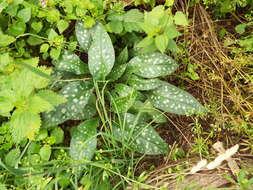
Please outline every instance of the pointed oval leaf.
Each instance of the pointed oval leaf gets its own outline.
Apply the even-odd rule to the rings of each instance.
[[[69,120],[78,120],[87,118],[87,116],[91,114],[87,113],[91,110],[86,109],[86,106],[88,103],[92,94],[92,87],[91,83],[87,81],[88,82],[72,82],[63,87],[59,93],[63,95],[67,100],[67,102],[56,107],[55,110],[50,111],[43,114],[43,125],[46,126],[54,126],[64,122],[64,121]]]
[[[92,38],[91,37],[90,29],[85,28],[82,22],[78,21],[75,26],[75,31],[77,39],[78,43],[79,41],[80,46],[84,51],[88,51],[89,47],[90,47]]]
[[[154,53],[142,55],[137,56],[130,60],[129,64],[129,68],[131,69],[133,73],[139,76],[146,78],[152,78],[164,76],[168,75],[172,73],[176,70],[178,66],[174,60],[170,57],[166,55],[156,52]]]
[[[127,113],[126,118],[125,126],[123,127],[115,126],[114,125],[113,130],[115,137],[123,143],[129,143],[129,146],[136,150],[138,152],[146,154],[153,154],[151,155],[163,154],[167,153],[168,149],[168,147],[166,143],[159,135],[154,129],[153,126],[149,125],[148,123],[142,122],[136,122],[136,117],[131,114]]]
[[[162,81],[161,81],[158,79],[144,79],[135,75],[133,75],[129,78],[128,83],[128,84],[137,90],[145,91],[150,90],[157,88],[162,85]]]
[[[88,69],[88,65],[81,61],[79,57],[74,53],[70,51],[65,50],[59,60],[55,61],[54,64],[55,65],[57,70],[61,71],[65,71],[74,73],[78,75],[82,74],[87,73]]]
[[[88,57],[89,61],[88,64],[90,72],[96,80],[97,79],[104,79],[111,71],[113,67],[115,60],[115,54],[111,39],[105,30],[102,25],[97,25],[100,27],[96,27],[96,29],[94,35],[92,44],[88,52]]]
[[[190,115],[196,113],[201,113],[205,112],[205,108],[191,95],[187,92],[172,85],[164,82],[162,86],[152,91],[149,95],[149,99],[153,105],[157,108],[162,110],[166,112],[182,115]]]
[[[97,138],[96,136],[97,132],[97,128],[99,125],[99,120],[97,119],[92,119],[81,123],[81,124],[74,129],[71,140],[70,145],[70,155],[73,160],[91,160],[96,150],[97,142]]]
[[[124,73],[127,67],[127,64],[123,64],[121,65],[116,65],[112,70],[112,72],[106,77],[111,81],[115,81],[119,79]]]

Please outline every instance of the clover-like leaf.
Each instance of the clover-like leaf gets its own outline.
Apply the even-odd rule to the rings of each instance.
[[[70,155],[72,159],[77,161],[77,160],[81,161],[82,160],[91,160],[96,150],[97,142],[97,138],[96,136],[97,132],[97,128],[99,124],[99,120],[97,119],[91,119],[81,123],[80,125],[74,128],[70,144]]]
[[[87,113],[91,110],[86,109],[86,107],[89,101],[92,94],[92,88],[93,88],[90,82],[86,81],[87,82],[72,82],[63,87],[60,91],[59,94],[63,95],[67,100],[67,102],[56,107],[55,110],[50,111],[43,114],[43,125],[46,126],[53,126],[62,123],[67,120],[79,120],[87,118],[87,116],[90,116],[90,113]]]
[[[113,111],[117,113],[120,113],[127,112],[134,103],[137,96],[137,92],[135,89],[123,84],[117,84],[111,94],[111,103],[113,107]]]
[[[128,84],[137,90],[145,91],[150,90],[157,88],[162,85],[162,81],[161,81],[158,79],[144,79],[135,75],[131,75],[133,76],[129,77]]]
[[[202,113],[206,111],[204,107],[191,95],[187,92],[172,85],[165,82],[164,81],[163,85],[156,89],[152,91],[149,95],[149,99],[154,106],[159,109],[163,110],[163,111],[181,115],[190,115],[196,113]]]
[[[80,21],[76,23],[75,27],[75,31],[77,39],[78,43],[79,41],[80,46],[84,51],[88,51],[89,48],[91,44],[92,39],[91,36],[90,29],[85,28],[83,24]]]
[[[111,39],[103,27],[104,26],[98,25],[95,30],[95,32],[93,36],[93,41],[91,47],[89,48],[88,55],[89,62],[88,63],[89,69],[94,78],[99,80],[100,79],[104,79],[111,71],[113,67],[115,60],[115,54]]]
[[[152,78],[164,76],[168,75],[172,73],[176,70],[178,66],[176,62],[170,57],[166,55],[156,52],[154,53],[142,55],[137,56],[130,60],[129,65],[129,69],[135,74],[142,77],[147,78]]]
[[[87,73],[88,69],[88,65],[81,61],[79,57],[73,52],[65,50],[62,55],[58,60],[54,62],[55,65],[57,70],[61,71],[65,71],[74,73],[78,75],[82,74]]]
[[[114,135],[117,139],[123,143],[128,145],[132,148],[138,152],[146,154],[150,154],[154,155],[159,154],[163,154],[167,153],[168,149],[168,147],[166,143],[159,135],[152,126],[147,123],[143,122],[137,122],[138,118],[133,115],[129,113],[125,113],[125,122],[123,126],[114,125],[113,130]]]

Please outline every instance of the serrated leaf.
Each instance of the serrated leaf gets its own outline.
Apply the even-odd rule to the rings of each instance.
[[[174,20],[176,25],[187,26],[188,25],[188,21],[186,15],[181,11],[177,11],[174,17]]]
[[[102,26],[98,26],[94,34],[93,40],[91,47],[89,48],[88,55],[89,62],[88,63],[89,68],[90,72],[96,80],[97,79],[104,79],[111,71],[113,67],[115,60],[115,54],[111,39],[105,30]]]
[[[165,82],[164,82],[162,86],[152,91],[149,95],[149,99],[153,105],[153,106],[166,112],[182,115],[190,115],[196,113],[202,113],[206,111],[204,107],[191,95],[189,93],[174,86]]]
[[[162,85],[162,81],[161,81],[158,79],[144,79],[135,75],[131,75],[131,77],[129,77],[128,84],[137,90],[145,91],[150,90],[157,88]]]
[[[55,108],[56,109],[51,111],[43,114],[43,125],[46,126],[54,126],[64,122],[64,121],[69,120],[79,120],[87,118],[87,116],[91,116],[89,112],[92,110],[87,109],[86,106],[88,103],[92,93],[92,87],[90,82],[71,82],[65,86],[60,90],[59,94],[63,95],[67,100],[67,102],[60,105]]]
[[[34,114],[28,111],[16,110],[15,110],[11,118],[10,125],[12,129],[12,135],[14,142],[18,143],[23,140],[23,139],[28,138],[31,140],[34,140],[34,137],[35,135],[39,130],[41,123],[40,117],[39,114]]]
[[[99,125],[99,120],[97,119],[92,119],[81,123],[81,124],[74,129],[71,140],[70,145],[70,155],[73,160],[91,160],[96,150],[97,142],[97,138],[96,136],[97,132],[97,128]]]
[[[91,44],[92,39],[91,36],[90,29],[85,28],[83,24],[83,23],[80,22],[80,21],[76,23],[75,27],[75,31],[78,43],[79,43],[81,47],[84,51],[88,51],[89,48]]]
[[[168,147],[166,143],[159,135],[154,129],[153,126],[149,125],[148,123],[142,122],[137,122],[138,118],[132,114],[126,113],[125,116],[125,125],[120,127],[121,126],[114,126],[113,129],[114,137],[123,143],[128,145],[138,152],[146,154],[153,154],[151,155],[163,154],[167,153],[168,149]]]
[[[65,50],[59,60],[55,61],[54,63],[56,67],[57,70],[62,71],[72,72],[78,75],[86,73],[88,69],[88,65],[81,61],[79,57],[74,53],[70,51]]]
[[[160,35],[156,37],[155,40],[155,44],[158,49],[161,53],[164,53],[166,51],[168,44],[169,39],[168,38],[166,35]]]
[[[5,90],[0,91],[0,115],[8,117],[9,115],[10,117],[10,111],[12,111],[14,107],[15,102],[17,98],[16,99],[16,95],[14,91],[9,89],[5,89]]]
[[[123,113],[127,112],[134,103],[135,100],[137,96],[137,92],[135,89],[123,84],[116,84],[115,89],[112,91],[111,96],[111,103],[113,107],[113,111],[116,113]]]
[[[154,53],[142,55],[137,56],[130,60],[129,65],[129,69],[135,74],[142,77],[147,78],[152,78],[164,76],[168,75],[172,73],[176,70],[178,66],[174,60],[170,57],[166,55],[156,52]]]
[[[33,95],[28,98],[28,102],[27,109],[32,113],[37,114],[43,112],[52,110],[54,107],[50,103],[39,96],[35,95]]]
[[[51,105],[56,106],[60,104],[64,103],[68,100],[62,96],[50,90],[40,90],[36,95],[50,103]]]

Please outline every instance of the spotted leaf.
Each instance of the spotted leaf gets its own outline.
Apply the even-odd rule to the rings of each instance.
[[[117,84],[111,94],[111,103],[113,107],[113,111],[117,113],[120,113],[127,112],[134,103],[137,96],[137,91],[134,89],[126,85],[122,84]]]
[[[60,59],[56,61],[55,62],[56,69],[60,71],[65,71],[77,74],[78,75],[83,74],[88,72],[88,65],[81,61],[79,57],[74,53],[70,51],[65,50],[62,55]]]
[[[159,109],[163,110],[163,111],[181,115],[190,115],[196,113],[201,113],[205,112],[205,108],[191,95],[189,93],[174,86],[165,82],[164,82],[162,86],[152,91],[149,95],[149,99],[154,106]]]
[[[89,117],[90,115],[90,110],[86,107],[89,102],[90,98],[92,94],[92,86],[90,82],[86,81],[87,82],[72,82],[63,87],[60,91],[59,94],[63,95],[67,100],[67,102],[56,107],[55,110],[50,111],[43,114],[43,121],[44,121],[43,125],[46,126],[53,126],[62,123],[67,120],[77,120],[86,119],[88,115]]]
[[[115,81],[119,79],[124,73],[126,69],[127,65],[128,64],[124,64],[120,65],[116,65],[112,70],[112,72],[106,77],[111,81]]]
[[[125,122],[123,126],[122,127],[116,126],[113,127],[113,131],[116,138],[124,144],[126,144],[138,152],[146,154],[150,154],[154,155],[159,154],[163,154],[167,153],[168,149],[168,147],[166,143],[159,135],[152,126],[147,123],[143,122],[139,122],[135,120],[138,120],[136,116],[132,115],[133,114],[126,113],[125,116]]]
[[[90,29],[85,28],[83,24],[80,21],[76,23],[75,27],[75,31],[77,39],[78,43],[79,41],[80,46],[84,51],[88,51],[89,48],[91,44],[92,39],[91,36]]]
[[[147,78],[152,78],[164,76],[168,75],[172,73],[176,70],[178,66],[174,60],[170,57],[166,55],[156,52],[155,53],[140,55],[135,57],[130,60],[129,65],[129,69],[135,74],[142,77]]]
[[[92,44],[88,52],[88,57],[89,61],[88,64],[90,72],[96,80],[97,79],[104,79],[111,71],[113,67],[115,60],[115,54],[111,39],[103,27],[99,25],[101,27],[97,27],[94,34]]]
[[[131,75],[133,76],[129,77],[128,84],[137,90],[145,91],[147,90],[151,90],[159,87],[160,85],[161,87],[162,82],[158,79],[144,79],[135,75]]]
[[[99,124],[99,120],[97,119],[91,119],[81,123],[80,125],[74,128],[71,139],[70,146],[70,155],[72,159],[77,161],[77,160],[81,161],[82,160],[91,160],[96,150],[97,142],[97,138],[96,136],[97,132],[97,128]]]

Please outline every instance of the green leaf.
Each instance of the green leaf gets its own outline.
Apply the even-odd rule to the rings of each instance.
[[[35,135],[39,130],[41,123],[40,117],[39,114],[34,114],[28,111],[24,111],[16,109],[12,115],[10,123],[10,125],[12,129],[12,135],[14,142],[18,143],[23,140],[23,139],[28,138],[31,140],[34,140],[34,137]]]
[[[127,64],[123,64],[121,65],[117,65],[113,68],[111,72],[107,77],[109,79],[111,80],[109,81],[115,81],[119,79],[124,73],[127,67]]]
[[[92,119],[81,123],[81,124],[74,129],[71,139],[70,146],[70,155],[73,160],[77,160],[81,161],[82,160],[91,160],[96,150],[97,142],[97,136],[96,138],[97,132],[97,128],[99,125],[99,120],[97,119]]]
[[[128,49],[126,46],[121,52],[117,58],[116,59],[117,64],[125,64],[128,60],[128,56],[129,58],[128,53]]]
[[[131,75],[131,77],[129,77],[128,84],[137,90],[145,91],[150,90],[157,88],[162,85],[162,81],[161,81],[158,79],[144,79],[139,77],[135,75]]]
[[[110,22],[109,22],[107,26],[109,27],[110,31],[114,33],[119,34],[123,31],[123,26],[122,22],[118,21],[112,21]]]
[[[10,116],[10,111],[12,111],[14,107],[16,100],[16,95],[14,91],[10,89],[5,89],[1,91],[0,92],[0,115],[5,116]]]
[[[129,69],[135,74],[142,77],[147,78],[152,78],[164,76],[168,75],[172,73],[176,70],[178,66],[174,60],[170,57],[166,55],[159,53],[156,52],[154,53],[142,55],[137,56],[130,60],[129,65]]]
[[[43,112],[52,110],[54,107],[47,101],[43,99],[39,96],[35,95],[33,95],[29,97],[27,101],[28,101],[27,109],[32,113],[37,114]]]
[[[27,40],[27,43],[32,46],[36,46],[44,42],[45,41],[37,37],[31,36],[29,36]]]
[[[39,152],[40,156],[43,161],[49,161],[51,154],[52,153],[51,146],[47,145],[44,145],[40,150]]]
[[[51,136],[55,137],[55,144],[59,144],[63,142],[64,138],[64,131],[59,127],[54,128],[51,132]]]
[[[168,25],[165,29],[164,34],[168,39],[173,39],[181,35],[181,34],[177,29],[175,25],[176,24],[172,24]]]
[[[1,33],[1,30],[0,32],[0,40],[1,38],[0,43],[0,47],[5,47],[9,45],[14,42],[15,42],[16,39],[14,37],[7,35]]]
[[[152,91],[149,95],[149,99],[154,106],[155,107],[162,110],[166,112],[182,115],[190,115],[196,113],[203,113],[206,111],[204,107],[191,95],[189,93],[174,86],[165,82],[164,82],[162,86]]]
[[[25,8],[23,9],[22,9],[18,12],[17,17],[23,21],[24,23],[28,22],[31,18],[31,8]]]
[[[60,56],[61,52],[61,49],[60,48],[56,49],[58,48],[51,48],[50,52],[50,56],[53,60],[57,60]]]
[[[32,22],[31,26],[33,30],[35,30],[38,34],[40,32],[43,27],[43,23],[41,22]]]
[[[9,34],[13,36],[17,36],[23,34],[24,34],[24,33],[26,29],[26,24],[22,21],[18,21],[16,22],[15,22],[11,25],[9,27],[7,31],[8,33]]]
[[[155,38],[155,42],[156,46],[161,53],[164,53],[166,51],[168,44],[169,40],[167,36],[165,35],[160,35]]]
[[[81,22],[77,22],[75,26],[75,31],[77,39],[77,40],[79,43],[81,47],[84,51],[88,51],[89,47],[90,47],[92,38],[91,37],[91,29],[89,29],[85,28],[83,24]]]
[[[62,96],[50,90],[40,90],[36,95],[48,102],[53,106],[57,106],[58,105],[66,102],[68,100]]]
[[[114,89],[111,94],[111,103],[113,107],[113,111],[116,113],[123,113],[127,112],[134,103],[137,96],[137,92],[135,89],[123,84],[116,84]]]
[[[143,48],[144,48],[151,45],[152,43],[153,45],[154,39],[153,37],[146,37],[140,41],[136,46],[136,47]]]
[[[81,61],[80,59],[75,53],[65,50],[59,60],[55,61],[54,63],[56,67],[57,70],[61,71],[65,71],[77,74],[78,75],[86,73],[88,69],[88,65]]]
[[[113,127],[113,131],[115,138],[124,144],[128,145],[132,148],[138,152],[146,154],[156,155],[159,154],[164,154],[168,152],[168,147],[166,143],[159,135],[154,129],[153,126],[149,125],[148,123],[142,122],[138,122],[138,117],[128,113],[126,113],[125,116],[124,120],[125,122],[123,126],[119,127],[120,126],[115,126]]]
[[[44,53],[48,51],[49,48],[49,44],[45,43],[41,45],[40,48],[40,53]]]
[[[61,20],[57,22],[57,27],[60,33],[62,33],[67,29],[69,25],[68,21],[64,20]]]
[[[186,15],[181,11],[177,11],[174,17],[174,20],[176,25],[187,26],[188,25],[188,21]]]
[[[71,82],[65,86],[60,90],[59,94],[62,94],[67,100],[67,102],[56,107],[55,110],[49,112],[45,112],[43,115],[43,125],[46,126],[54,126],[62,123],[67,120],[80,120],[85,119],[94,113],[94,111],[87,107],[86,106],[88,103],[90,99],[92,92],[92,87],[90,82]]]
[[[21,152],[20,151],[19,149],[12,149],[10,152],[9,151],[5,157],[5,163],[9,166],[14,167],[16,164]]]
[[[94,34],[94,40],[88,52],[88,56],[89,60],[88,64],[90,72],[96,80],[97,79],[104,79],[111,71],[113,67],[115,59],[115,54],[111,39],[110,38],[106,31],[104,30],[103,26],[98,26]]]

